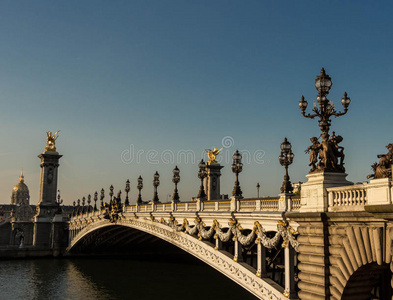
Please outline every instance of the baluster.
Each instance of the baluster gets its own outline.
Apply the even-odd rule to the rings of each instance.
[[[293,299],[296,293],[295,290],[295,284],[294,279],[295,275],[294,264],[294,254],[295,256],[294,250],[291,246],[288,241],[284,243],[284,250],[285,272],[284,274],[285,278],[285,291],[284,295],[290,299]]]
[[[219,250],[222,249],[222,242],[217,235],[216,233],[214,237],[216,241],[215,242],[215,250]]]
[[[267,270],[266,253],[266,249],[261,243],[260,239],[258,237],[256,242],[257,244],[257,271],[256,276],[259,277],[267,277]]]
[[[236,236],[234,238],[234,256],[233,260],[236,262],[241,262],[242,260],[242,246],[238,240]]]

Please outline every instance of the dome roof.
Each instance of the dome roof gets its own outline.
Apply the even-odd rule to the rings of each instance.
[[[27,201],[26,205],[27,204],[29,204],[28,202],[29,195],[29,190],[27,186],[24,182],[23,169],[19,178],[19,183],[17,183],[14,187],[12,191],[11,200],[11,204],[19,204],[23,203]]]

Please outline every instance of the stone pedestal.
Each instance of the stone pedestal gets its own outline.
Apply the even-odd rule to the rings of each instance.
[[[224,167],[217,163],[216,163],[214,164],[207,164],[206,166],[207,176],[204,181],[205,188],[207,196],[207,200],[215,200],[220,199],[220,180],[221,172],[220,170]]]
[[[381,205],[392,204],[392,180],[389,178],[382,178],[380,179],[374,179],[370,180],[370,182],[367,186],[367,193],[368,199],[367,204],[370,205]]]
[[[292,197],[295,195],[292,193],[283,193],[279,194],[278,210],[286,212],[287,211],[291,211],[292,209]]]
[[[39,217],[35,217],[34,220],[34,231],[33,246],[36,246],[46,248],[51,248],[52,244],[51,238],[52,234],[52,218],[50,217],[45,217],[41,216]]]
[[[240,211],[240,199],[243,199],[240,197],[232,196],[230,199],[230,210],[233,212]]]
[[[328,172],[322,171],[324,172],[311,173],[307,175],[308,181],[302,185],[301,192],[301,205],[300,212],[324,212],[328,211],[328,196],[326,188],[353,185],[353,183],[346,180],[347,174],[343,173]]]

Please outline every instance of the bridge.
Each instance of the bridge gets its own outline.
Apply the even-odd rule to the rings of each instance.
[[[297,249],[296,232],[297,224],[286,220],[285,215],[279,208],[279,203],[285,200],[290,201],[293,212],[300,208],[300,197],[290,199],[269,198],[265,199],[239,199],[208,201],[199,200],[190,202],[174,202],[166,204],[150,204],[126,206],[124,204],[121,213],[109,215],[105,209],[95,210],[73,216],[69,223],[69,246],[67,250],[70,254],[93,253],[100,253],[100,249],[106,252],[111,247],[120,248],[130,246],[139,239],[146,239],[147,234],[170,243],[192,255],[216,269],[261,299],[285,299],[290,293],[294,294],[295,257],[293,249]]]

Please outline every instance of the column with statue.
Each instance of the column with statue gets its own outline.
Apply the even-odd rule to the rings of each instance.
[[[216,160],[217,155],[219,154],[222,149],[217,149],[216,147],[213,149],[204,149],[208,154],[209,159],[206,165],[206,169],[207,175],[205,179],[206,196],[207,200],[216,200],[220,199],[220,182],[221,170],[223,167]]]
[[[39,199],[37,205],[37,213],[34,219],[34,238],[33,245],[48,248],[52,248],[58,243],[54,240],[60,233],[55,230],[53,226],[57,228],[62,228],[62,226],[54,223],[61,223],[63,222],[60,209],[60,204],[57,200],[57,192],[58,174],[59,160],[62,156],[56,150],[55,142],[58,137],[58,131],[53,134],[49,131],[47,134],[47,140],[44,152],[37,156],[41,159],[41,163]]]

